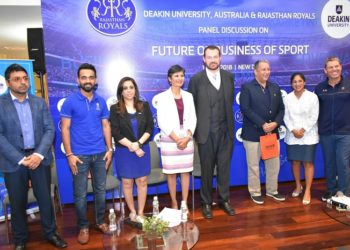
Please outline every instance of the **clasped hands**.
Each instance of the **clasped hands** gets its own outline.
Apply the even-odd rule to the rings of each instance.
[[[175,141],[177,145],[177,148],[181,150],[184,150],[187,146],[188,142],[190,141],[190,137],[186,136],[187,137],[179,138]]]
[[[269,133],[273,131],[278,125],[276,122],[271,122],[269,123],[264,123],[262,126],[263,129],[265,133]]]
[[[300,129],[294,129],[290,132],[292,132],[294,136],[295,137],[299,139],[303,137],[305,132],[306,131],[302,128]]]
[[[129,144],[128,148],[130,152],[134,152],[138,157],[142,157],[145,153],[140,147],[138,142],[133,142]]]
[[[25,157],[23,161],[22,160],[22,165],[28,168],[28,169],[35,170],[40,164],[42,160],[41,159],[38,155],[34,154],[32,154],[30,155]]]

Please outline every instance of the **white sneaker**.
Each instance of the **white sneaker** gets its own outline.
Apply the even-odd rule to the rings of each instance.
[[[344,195],[345,194],[341,191],[336,191],[338,192],[334,195],[337,197],[343,197]]]
[[[284,198],[286,197],[280,194],[279,193],[275,194],[266,193],[266,196],[270,197],[278,201],[285,201],[286,198]]]

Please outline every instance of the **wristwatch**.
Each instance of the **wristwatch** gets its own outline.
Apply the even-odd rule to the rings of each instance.
[[[141,147],[142,149],[143,145],[140,141],[137,141],[137,142],[139,146],[140,149]]]

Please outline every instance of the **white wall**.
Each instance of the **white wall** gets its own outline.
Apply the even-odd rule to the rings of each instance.
[[[41,1],[39,0],[0,0],[0,5],[19,5],[34,6],[32,5],[36,6],[40,6],[41,5]]]
[[[28,59],[27,44],[27,28],[35,28],[42,27],[41,8],[39,0],[32,1],[24,0],[20,1],[16,0],[0,0],[0,58],[5,59]]]

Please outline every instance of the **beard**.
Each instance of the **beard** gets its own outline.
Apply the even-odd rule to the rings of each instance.
[[[220,66],[221,65],[213,62],[209,64],[206,64],[205,62],[205,66],[210,70],[217,70]]]
[[[25,89],[21,89],[17,90],[19,89],[15,90],[11,89],[12,92],[19,95],[26,95],[28,91],[29,88]]]
[[[87,92],[90,92],[97,89],[97,84],[93,85],[90,83],[87,83],[83,84],[79,84],[79,88],[80,88]]]
[[[19,95],[26,95],[30,87],[31,86],[26,84],[22,84],[17,88],[15,89],[11,88],[11,92]],[[10,91],[10,88],[9,89]]]

